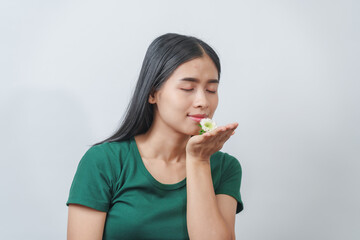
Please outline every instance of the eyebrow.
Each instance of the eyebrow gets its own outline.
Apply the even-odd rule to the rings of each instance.
[[[198,83],[199,81],[200,80],[196,78],[186,77],[188,78],[183,78],[179,80],[181,81],[185,81],[194,82]],[[211,79],[206,82],[208,83],[219,83],[219,80],[215,79]]]

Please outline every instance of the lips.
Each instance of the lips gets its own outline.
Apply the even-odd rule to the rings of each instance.
[[[191,114],[193,115],[188,115],[188,117],[189,117],[193,120],[197,122],[199,122],[202,120],[200,119],[207,118],[207,115],[205,114]]]

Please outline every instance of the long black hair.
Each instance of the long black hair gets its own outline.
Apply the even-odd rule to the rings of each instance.
[[[149,96],[159,89],[163,84],[171,75],[178,66],[193,59],[201,57],[205,54],[211,58],[215,65],[218,71],[218,77],[220,81],[221,66],[219,58],[215,51],[207,44],[198,38],[172,33],[167,33],[156,38],[150,45],[147,50],[136,86],[130,102],[126,110],[126,114],[119,128],[113,135],[106,139],[93,145],[94,146],[106,142],[110,142],[127,140],[139,134],[146,133],[152,124],[154,114],[153,105],[148,102]]]

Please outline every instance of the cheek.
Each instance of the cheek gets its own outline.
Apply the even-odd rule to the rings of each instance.
[[[187,100],[175,93],[167,95],[163,95],[161,99],[158,104],[159,110],[159,112],[160,110],[162,115],[167,114],[174,117],[177,116],[178,118],[179,114],[186,114],[186,109],[188,108],[186,104]]]
[[[218,96],[214,97],[211,101],[211,106],[213,109],[211,110],[215,111],[218,105]]]

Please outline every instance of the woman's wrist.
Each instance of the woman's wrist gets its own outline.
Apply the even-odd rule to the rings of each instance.
[[[186,163],[195,164],[209,164],[210,162],[210,155],[209,157],[203,156],[194,156],[187,154],[186,157]]]

